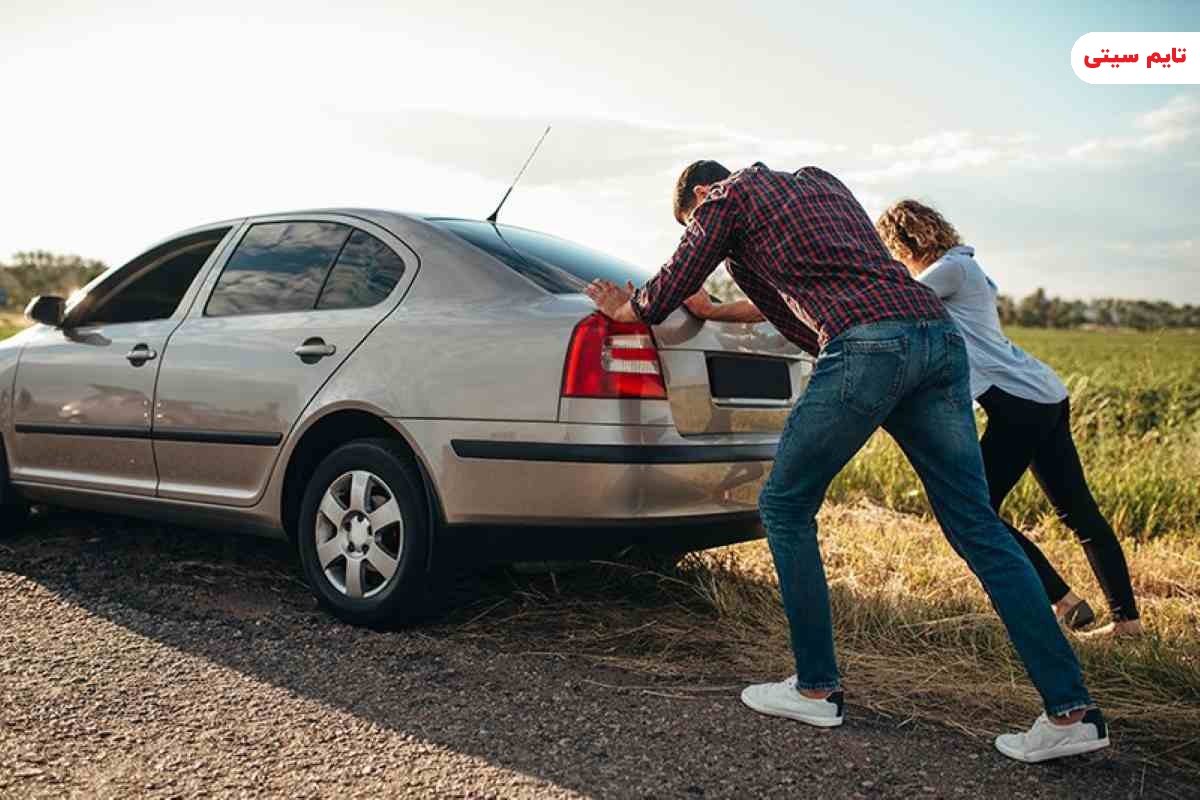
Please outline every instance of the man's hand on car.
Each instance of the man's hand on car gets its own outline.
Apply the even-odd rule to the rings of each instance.
[[[625,287],[620,287],[609,281],[597,279],[585,288],[585,292],[600,312],[611,319],[621,322],[632,322],[637,320],[629,301],[635,290],[633,283],[628,281]]]

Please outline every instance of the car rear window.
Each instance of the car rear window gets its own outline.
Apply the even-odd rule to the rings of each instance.
[[[639,286],[653,276],[655,270],[632,264],[598,251],[554,236],[516,227],[469,220],[439,218],[428,220],[487,252],[517,272],[549,292],[557,294],[580,293],[592,280],[603,279],[623,286],[628,280]]]
[[[388,297],[404,273],[404,262],[390,247],[374,237],[360,230],[355,230],[344,245],[320,295],[317,306],[320,310],[335,309],[364,308],[378,304]]]

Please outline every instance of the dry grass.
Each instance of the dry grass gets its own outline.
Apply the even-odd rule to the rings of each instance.
[[[827,508],[822,517],[822,544],[831,591],[840,660],[848,690],[856,702],[893,717],[934,719],[973,734],[994,734],[1011,725],[1025,725],[1041,711],[1039,701],[981,588],[932,523],[865,505]],[[1113,722],[1118,739],[1145,760],[1200,770],[1200,541],[1165,537],[1144,544],[1126,543],[1143,617],[1152,634],[1143,639],[1112,642],[1074,640],[1092,693]],[[762,541],[694,555],[682,566],[689,580],[718,613],[718,635],[734,639],[739,673],[766,676],[792,672],[784,618],[768,549]],[[1056,537],[1041,542],[1053,563],[1059,565],[1068,581],[1100,609],[1104,600],[1075,541]]]
[[[912,719],[940,723],[981,738],[1028,725],[1042,708],[981,588],[931,522],[864,503],[853,506],[827,505],[821,516],[821,535],[833,605],[839,657],[850,701],[905,724]],[[511,646],[513,636],[526,639],[529,652],[584,659],[623,670],[630,676],[612,689],[699,699],[712,691],[730,693],[752,680],[777,679],[794,671],[773,565],[765,542],[758,541],[691,555],[675,570],[627,564],[605,564],[589,570],[537,576],[505,575],[453,621],[457,634]],[[1121,756],[1190,771],[1200,770],[1200,541],[1164,536],[1146,543],[1125,542],[1149,636],[1137,641],[1096,642],[1074,639],[1092,693],[1108,715]],[[1074,587],[1101,609],[1104,600],[1075,541],[1051,536],[1040,543]]]

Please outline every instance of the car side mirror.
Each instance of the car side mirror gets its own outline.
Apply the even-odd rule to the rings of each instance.
[[[37,296],[30,301],[25,311],[25,316],[32,321],[54,327],[61,327],[64,320],[66,303],[65,299],[55,296]]]

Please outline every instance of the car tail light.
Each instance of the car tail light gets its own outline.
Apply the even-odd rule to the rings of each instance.
[[[564,397],[665,399],[667,395],[656,348],[649,328],[646,324],[615,322],[598,313],[593,313],[578,324],[574,330],[566,359],[562,392]]]

